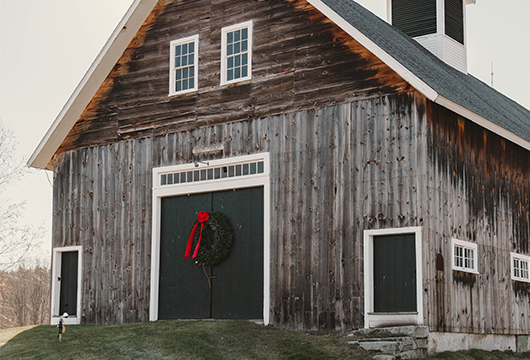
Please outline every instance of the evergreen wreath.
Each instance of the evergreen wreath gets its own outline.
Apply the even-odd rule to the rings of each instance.
[[[227,257],[231,250],[234,240],[234,235],[232,227],[229,222],[228,218],[219,212],[209,213],[209,219],[204,224],[213,232],[215,240],[211,247],[204,245],[200,245],[195,262],[200,265],[214,266],[218,264]],[[195,248],[199,239],[199,231],[195,231],[194,235],[192,248]],[[198,219],[194,224],[194,226],[198,221]]]

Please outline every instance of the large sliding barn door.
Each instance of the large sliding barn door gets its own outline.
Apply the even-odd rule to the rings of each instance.
[[[161,211],[160,268],[159,293],[159,319],[190,318],[253,319],[262,319],[263,313],[263,187],[242,189],[162,198]],[[219,211],[229,219],[234,231],[235,241],[230,254],[225,260],[216,266],[203,268],[190,259],[183,258],[189,236],[199,211]],[[213,240],[213,235],[205,230],[200,246],[209,246]],[[211,289],[206,275],[210,277]]]

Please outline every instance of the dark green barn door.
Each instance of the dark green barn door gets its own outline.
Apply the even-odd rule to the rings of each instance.
[[[206,280],[202,268],[195,265],[191,259],[183,259],[186,246],[193,225],[197,218],[198,212],[208,209],[211,203],[211,194],[194,194],[196,195],[163,198],[161,205],[160,273],[159,288],[159,319],[184,318],[208,318],[210,313],[210,292],[208,286],[204,286]]]
[[[76,316],[77,306],[78,269],[78,251],[74,251],[70,252],[61,252],[61,266],[60,287],[60,291],[59,314],[56,315],[61,315],[66,312],[71,316]]]
[[[417,312],[416,283],[416,268],[415,235],[411,234],[404,235],[374,236],[373,240],[374,254],[374,311],[388,313],[411,312]]]
[[[263,187],[162,198],[160,254],[159,319],[188,318],[261,319],[263,315]],[[182,259],[192,227],[200,211],[217,211],[223,213],[229,220],[234,230],[235,242],[229,256],[221,263],[214,267],[204,267],[196,265],[192,259]],[[200,246],[211,244],[214,236],[205,231]],[[210,289],[204,270],[212,280]]]

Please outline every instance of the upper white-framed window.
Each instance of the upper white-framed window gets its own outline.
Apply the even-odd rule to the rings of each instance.
[[[252,44],[253,24],[252,20],[246,22],[222,28],[221,67],[221,85],[224,85],[252,79]]]
[[[199,34],[184,38],[170,41],[170,69],[169,94],[170,96],[197,91],[198,87]]]
[[[469,242],[456,239],[452,238],[452,252],[453,258],[452,265],[452,269],[455,270],[478,274],[478,248],[476,243]]]
[[[515,253],[510,253],[511,267],[511,276],[512,280],[527,282],[530,282],[529,270],[530,260],[530,256],[527,256]]]

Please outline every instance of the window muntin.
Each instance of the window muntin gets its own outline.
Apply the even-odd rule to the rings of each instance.
[[[252,65],[252,20],[244,23],[238,24],[228,27],[222,29],[222,43],[221,76],[221,85],[228,84],[251,79]]]
[[[187,38],[175,40],[170,43],[170,88],[169,95],[175,95],[196,91],[198,87],[198,81],[197,77],[198,71],[198,34]]]
[[[477,244],[469,242],[454,239],[452,240],[453,258],[453,270],[463,271],[468,272],[474,273],[478,273],[477,258]]]
[[[512,280],[527,282],[530,282],[529,266],[530,264],[530,257],[523,255],[515,253],[511,253],[511,268]]]
[[[260,175],[264,173],[264,161],[260,160],[231,165],[212,167],[198,170],[198,169],[178,171],[163,173],[160,174],[160,186],[185,184],[194,182],[213,181],[221,179],[236,177],[243,177],[255,175]]]

